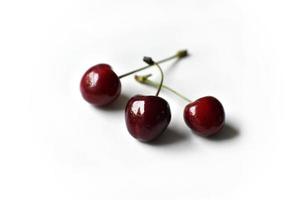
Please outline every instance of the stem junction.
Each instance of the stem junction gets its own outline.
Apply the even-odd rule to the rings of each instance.
[[[164,75],[162,70],[158,63],[154,62],[152,58],[150,57],[145,57],[144,56],[143,61],[150,65],[156,65],[159,70],[161,75],[161,79],[160,83],[159,83],[157,88],[158,88],[157,92],[155,96],[158,96],[162,87],[164,78]]]
[[[186,50],[179,50],[176,54],[167,58],[160,60],[155,63],[160,64],[162,63],[176,58],[179,59],[183,58],[187,56],[188,56],[188,51]],[[137,69],[124,74],[119,76],[119,80],[120,79],[127,76],[135,73],[146,69],[154,65],[154,63],[150,64],[147,63],[148,65]]]

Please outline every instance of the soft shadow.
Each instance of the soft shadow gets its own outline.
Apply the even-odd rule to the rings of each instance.
[[[95,108],[101,111],[124,111],[127,103],[130,98],[126,95],[121,93],[119,97],[113,102],[111,104],[104,106],[106,107],[101,107],[95,106]]]
[[[185,135],[174,128],[170,128],[170,126],[162,135],[155,140],[147,144],[155,146],[160,146],[176,144],[182,142],[184,142],[188,137],[189,136]]]
[[[230,140],[235,138],[239,136],[240,134],[240,133],[239,129],[234,126],[231,124],[226,123],[221,131],[217,134],[213,136],[209,137],[206,138],[209,140],[219,142],[221,141]]]

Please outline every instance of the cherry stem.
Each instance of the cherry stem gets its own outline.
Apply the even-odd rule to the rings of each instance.
[[[160,72],[161,76],[161,80],[159,84],[156,84],[159,86],[157,87],[158,89],[155,96],[158,96],[162,87],[164,78],[164,75],[162,70],[158,63],[154,62],[152,58],[150,57],[145,57],[144,56],[143,61],[150,65],[156,65]]]
[[[170,57],[166,58],[156,62],[158,64],[171,60],[176,58],[179,59],[183,58],[187,56],[188,56],[188,51],[186,50],[181,50],[179,51],[174,55]],[[154,63],[152,64],[148,64],[148,65],[137,69],[124,74],[119,76],[119,80],[120,79],[127,76],[135,73],[146,69],[154,65]]]
[[[141,76],[135,75],[135,80],[140,83],[152,86],[156,88],[160,87],[160,84],[156,82],[149,79],[150,76],[152,76],[152,74],[146,74],[148,75]],[[186,101],[190,103],[191,101],[192,103],[192,101],[183,95],[171,88],[167,86],[162,84],[161,87],[168,90],[173,93],[180,97]]]

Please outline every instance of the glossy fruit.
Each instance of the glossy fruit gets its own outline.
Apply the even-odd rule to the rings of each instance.
[[[108,104],[112,102],[120,95],[121,89],[121,84],[119,78],[109,65],[105,64],[99,64],[92,67],[86,71],[81,80],[80,85],[81,94],[86,101],[94,105],[99,106],[103,106]]]
[[[184,119],[187,125],[199,135],[202,136],[211,136],[216,134],[223,128],[225,119],[225,114],[224,109],[222,105],[219,100],[214,97],[210,96],[205,96],[207,97],[200,98],[197,100],[187,105],[184,110]]]
[[[171,119],[171,113],[169,105],[167,101],[160,97],[156,96],[146,96],[136,95],[129,100],[126,107],[125,112],[125,117],[127,128],[131,135],[137,139],[144,142],[148,142],[153,140],[162,134],[167,127]]]

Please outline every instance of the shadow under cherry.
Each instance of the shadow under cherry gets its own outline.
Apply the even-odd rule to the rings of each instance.
[[[212,141],[219,142],[230,140],[232,140],[240,136],[240,130],[236,127],[233,125],[229,123],[226,123],[221,131],[217,134],[209,137],[205,137],[205,139]]]
[[[181,143],[187,140],[188,139],[188,135],[184,134],[180,131],[177,129],[170,127],[168,127],[162,135],[153,141],[147,144],[154,146],[160,146],[171,145]]]

